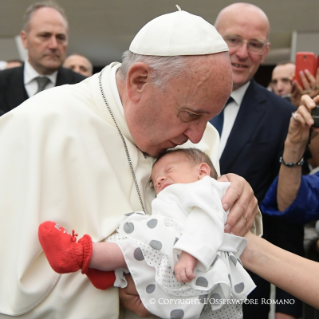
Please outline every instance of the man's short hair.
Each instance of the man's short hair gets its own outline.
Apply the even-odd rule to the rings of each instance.
[[[69,55],[64,62],[65,64],[65,61],[69,58],[73,56],[79,56],[85,58],[89,63],[90,72],[93,74],[93,65],[91,61],[85,56],[81,54],[75,53],[73,53]]]
[[[210,167],[210,177],[217,179],[217,173],[213,164],[207,154],[196,148],[176,148],[178,149],[174,149],[168,150],[166,151],[157,158],[153,165],[154,168],[154,166],[160,159],[168,154],[177,153],[182,155],[185,157],[194,165],[205,163]]]
[[[39,9],[49,7],[47,8],[52,8],[59,12],[62,15],[66,22],[67,22],[67,18],[65,14],[64,9],[61,7],[55,2],[51,0],[46,0],[48,1],[38,2],[33,4],[28,7],[25,12],[24,15],[23,21],[24,21],[23,25],[23,29],[24,31],[28,31],[29,25],[33,15],[35,11],[36,11]]]
[[[278,66],[289,64],[291,64],[295,65],[295,63],[290,61],[291,60],[285,60],[287,61],[283,60],[285,61],[281,61],[276,64],[276,68]]]
[[[118,71],[118,75],[121,81],[124,81],[126,78],[129,70],[132,65],[138,62],[142,62],[148,65],[151,69],[151,77],[153,85],[163,91],[165,91],[167,84],[170,79],[183,76],[187,70],[187,56],[170,56],[166,57],[158,56],[153,56],[141,55],[133,53],[128,50],[123,53],[122,58],[122,62],[121,66]]]

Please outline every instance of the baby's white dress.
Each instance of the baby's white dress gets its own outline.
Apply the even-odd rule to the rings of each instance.
[[[122,251],[129,270],[135,283],[142,302],[150,312],[161,318],[217,318],[242,318],[242,303],[250,292],[255,288],[255,284],[243,267],[239,258],[247,244],[246,239],[233,235],[224,233],[224,226],[228,213],[223,210],[221,200],[229,187],[230,183],[221,183],[207,176],[195,183],[170,185],[160,192],[152,203],[152,216],[146,215],[142,212],[127,213],[115,234],[109,237],[108,241],[116,242]],[[195,257],[198,261],[194,271],[196,278],[189,283],[179,283],[174,276],[174,266],[178,260],[181,251],[185,251]],[[116,270],[117,286],[125,286],[121,270]]]

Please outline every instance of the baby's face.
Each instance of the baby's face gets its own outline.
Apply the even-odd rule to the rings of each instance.
[[[170,185],[177,183],[190,183],[198,181],[200,178],[200,170],[198,165],[191,164],[189,160],[183,155],[179,153],[171,153],[162,157],[154,166],[152,172],[152,179],[156,194],[157,194],[165,188]]]

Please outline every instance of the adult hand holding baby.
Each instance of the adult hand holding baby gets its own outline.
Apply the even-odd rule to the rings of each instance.
[[[256,217],[259,213],[258,202],[251,187],[245,179],[235,174],[227,174],[220,177],[217,181],[224,182],[231,182],[231,186],[230,186],[222,200],[222,204],[225,211],[227,211],[230,207],[230,212],[229,212],[225,226],[225,233],[232,233],[236,235],[243,236],[250,230],[254,223]]]

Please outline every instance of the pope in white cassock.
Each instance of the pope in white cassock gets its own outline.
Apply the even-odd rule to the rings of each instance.
[[[42,318],[74,318],[78,319],[117,318],[135,318],[134,314],[124,308],[131,310],[141,316],[147,316],[148,312],[142,305],[132,282],[119,293],[119,289],[97,290],[81,272],[59,275],[52,270],[38,242],[37,231],[39,224],[51,219],[67,229],[75,229],[80,236],[89,232],[94,242],[103,241],[114,232],[122,215],[129,212],[143,210],[150,215],[150,204],[155,194],[148,183],[154,158],[166,149],[191,142],[196,144],[212,158],[214,164],[218,169],[218,134],[208,121],[222,110],[232,89],[232,78],[227,46],[214,27],[201,18],[181,10],[154,19],[141,29],[124,55],[122,64],[112,63],[101,72],[78,84],[61,86],[40,93],[0,118],[0,212],[1,216],[0,233],[0,319],[14,316],[31,319]],[[259,217],[256,200],[249,185],[239,176],[228,174],[219,180],[233,182],[223,200],[226,209],[232,206],[225,229],[241,236],[253,225],[255,216]],[[260,233],[260,219],[255,230]],[[120,311],[120,299],[123,306]]]

